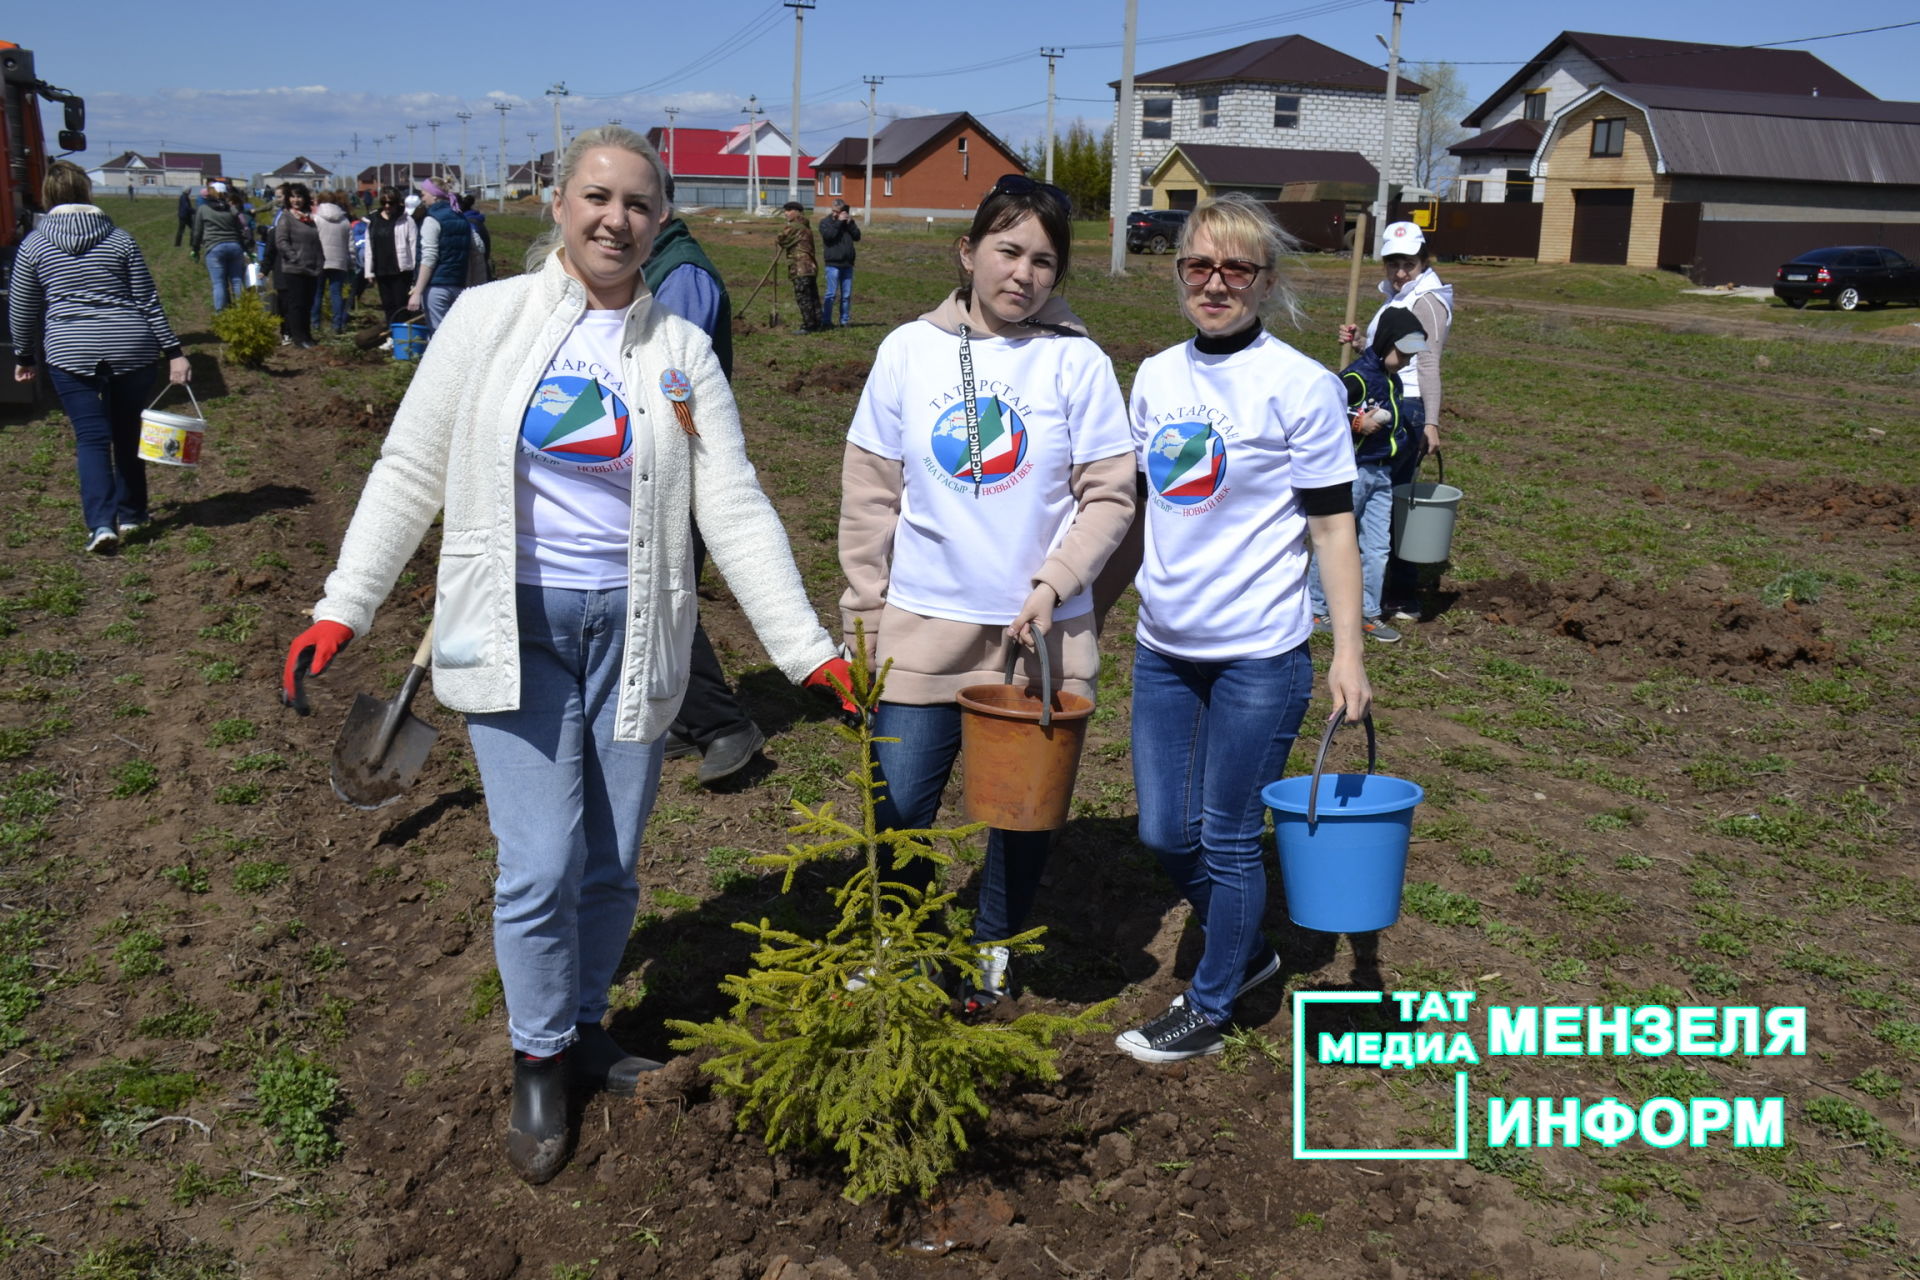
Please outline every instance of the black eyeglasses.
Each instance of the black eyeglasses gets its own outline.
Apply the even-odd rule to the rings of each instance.
[[[1072,206],[1070,198],[1064,190],[1057,186],[1038,181],[1021,174],[1007,174],[998,179],[989,195],[1003,194],[1022,195],[1038,192],[1054,199],[1068,218],[1072,218]]]
[[[1226,287],[1234,291],[1243,291],[1251,287],[1260,272],[1267,270],[1269,266],[1244,260],[1230,259],[1217,264],[1205,258],[1186,257],[1175,260],[1176,275],[1186,286],[1197,289],[1206,287],[1217,272]]]

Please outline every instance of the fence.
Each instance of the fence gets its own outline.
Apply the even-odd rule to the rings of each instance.
[[[1668,203],[1663,210],[1658,256],[1659,267],[1683,272],[1696,284],[1772,285],[1778,267],[1810,250],[1835,245],[1878,245],[1893,249],[1911,259],[1920,260],[1920,222],[1820,221],[1793,222],[1710,220],[1703,217],[1703,205],[1696,203]]]
[[[1391,220],[1412,220],[1414,209],[1436,209],[1431,233],[1435,255],[1448,259],[1468,257],[1537,258],[1539,249],[1542,206],[1538,204],[1472,203],[1441,202],[1436,206],[1392,205]],[[1340,252],[1349,248],[1356,213],[1366,205],[1359,201],[1321,200],[1268,202],[1266,206],[1281,225],[1309,250]],[[1377,230],[1368,237],[1377,242]]]
[[[1414,207],[1434,207],[1436,211],[1431,232],[1435,256],[1449,259],[1472,257],[1507,258],[1538,258],[1543,206],[1538,203],[1495,203],[1441,202],[1434,206],[1395,206],[1391,215],[1395,220],[1410,219]]]

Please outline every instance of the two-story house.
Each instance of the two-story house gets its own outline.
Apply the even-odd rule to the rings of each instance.
[[[1550,120],[1594,89],[1605,85],[1656,86],[1811,97],[1872,100],[1874,96],[1811,54],[1800,50],[1766,49],[1564,31],[1461,121],[1479,133],[1448,149],[1460,161],[1455,196],[1465,202],[1542,201],[1546,198],[1545,170],[1537,177],[1529,171]]]
[[[1139,205],[1190,203],[1154,193],[1154,176],[1177,144],[1208,148],[1215,167],[1247,180],[1231,182],[1221,189],[1271,189],[1306,181],[1351,181],[1360,164],[1376,166],[1380,159],[1387,72],[1303,36],[1289,35],[1259,41],[1137,74],[1134,153],[1140,176]],[[1387,169],[1391,182],[1411,181],[1418,131],[1418,110],[1426,87],[1402,77],[1398,82],[1392,153]],[[1310,152],[1321,159],[1312,163],[1290,162],[1272,152]],[[1220,148],[1233,148],[1246,153],[1227,157]]]

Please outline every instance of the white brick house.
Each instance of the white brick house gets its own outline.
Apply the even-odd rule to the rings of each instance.
[[[1291,35],[1256,42],[1138,74],[1135,78],[1136,106],[1134,152],[1140,178],[1139,205],[1152,203],[1147,179],[1176,143],[1358,153],[1378,165],[1381,150],[1386,72],[1303,36]],[[1391,182],[1411,182],[1421,97],[1427,90],[1402,76],[1397,85],[1393,153],[1388,171]]]

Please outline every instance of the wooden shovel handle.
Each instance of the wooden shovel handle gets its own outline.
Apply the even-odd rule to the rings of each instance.
[[[1350,259],[1350,270],[1344,324],[1351,325],[1356,324],[1357,304],[1361,267],[1365,254],[1368,218],[1364,210],[1357,214],[1353,243]],[[1358,356],[1359,343],[1342,343],[1341,368],[1345,368]]]

